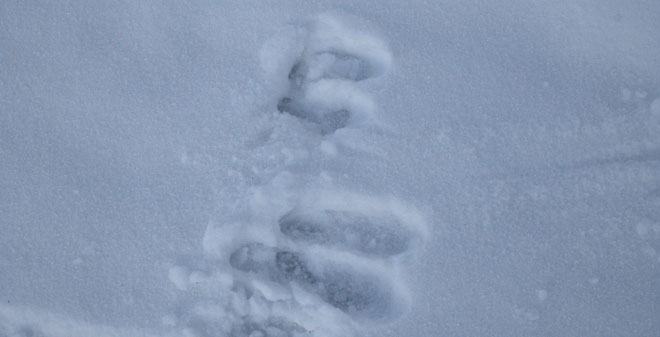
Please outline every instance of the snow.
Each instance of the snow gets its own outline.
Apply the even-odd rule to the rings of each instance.
[[[171,2],[4,1],[0,5],[0,336],[568,336],[659,336],[660,242],[660,3],[651,0],[469,1],[222,1]]]
[[[537,291],[538,301],[540,302],[545,302],[548,296],[548,291],[543,289]]]
[[[657,118],[660,117],[660,98],[656,98],[651,104],[650,106],[650,110],[653,115]]]

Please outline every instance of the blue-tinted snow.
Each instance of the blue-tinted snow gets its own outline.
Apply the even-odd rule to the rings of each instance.
[[[660,332],[660,132],[660,3],[652,0],[618,1],[543,1],[539,2],[429,1],[250,1],[112,2],[4,1],[0,6],[0,335],[89,336],[165,335],[179,333],[177,319],[205,297],[183,289],[191,280],[179,266],[201,269],[205,233],[245,191],[240,189],[266,176],[270,168],[257,166],[270,147],[253,154],[254,144],[264,141],[265,117],[276,111],[277,100],[288,88],[264,74],[269,55],[264,47],[310,16],[330,11],[364,25],[360,28],[386,40],[392,55],[390,72],[363,86],[378,106],[379,121],[392,129],[384,136],[361,140],[366,148],[372,140],[385,162],[365,168],[358,159],[339,168],[360,178],[353,182],[370,193],[392,193],[429,214],[429,233],[424,251],[406,266],[404,276],[413,300],[407,315],[385,327],[368,327],[374,335],[401,336],[658,336]]]

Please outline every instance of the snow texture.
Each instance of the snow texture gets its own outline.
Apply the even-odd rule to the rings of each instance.
[[[660,3],[655,0],[457,1],[332,0],[106,1],[6,1],[0,2],[0,337],[139,336],[270,336],[660,336]]]

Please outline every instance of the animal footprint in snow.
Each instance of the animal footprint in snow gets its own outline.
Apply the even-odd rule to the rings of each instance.
[[[316,296],[329,305],[355,318],[377,321],[391,319],[403,313],[406,295],[399,286],[393,266],[395,257],[411,250],[420,239],[421,235],[406,217],[387,207],[388,201],[359,196],[347,205],[346,200],[330,205],[326,199],[316,204],[301,204],[285,212],[277,221],[277,245],[254,242],[242,245],[231,254],[230,264],[234,269],[265,280],[286,286],[295,285]],[[384,44],[372,36],[347,30],[333,17],[322,17],[311,27],[303,51],[288,72],[289,91],[278,101],[277,110],[293,115],[316,127],[324,135],[348,126],[358,127],[371,121],[376,108],[373,100],[359,89],[357,83],[383,74],[390,68],[391,56]],[[329,193],[329,200],[337,196]]]
[[[414,239],[413,232],[403,227],[395,217],[380,215],[370,216],[359,212],[331,210],[312,210],[298,209],[290,212],[279,220],[280,229],[283,234],[296,241],[325,245],[339,249],[384,258],[403,253],[409,249]]]
[[[266,279],[284,284],[293,283],[319,298],[330,305],[357,319],[381,320],[392,319],[402,313],[405,307],[405,295],[397,290],[397,284],[374,268],[370,270],[356,266],[347,261],[334,261],[308,253],[276,248],[254,243],[245,245],[233,253],[230,259],[230,263],[235,269],[254,274]]]
[[[286,95],[279,100],[277,107],[280,112],[285,112],[318,126],[321,134],[327,134],[350,125],[362,123],[372,119],[375,105],[371,98],[362,92],[355,86],[356,82],[382,75],[390,68],[391,55],[383,43],[379,40],[368,35],[348,33],[334,19],[327,18],[320,20],[311,32],[303,53],[290,70],[288,76],[290,88]]]
[[[275,282],[285,286],[293,284],[316,296],[326,303],[357,319],[375,321],[389,321],[404,313],[406,306],[406,294],[398,282],[398,278],[392,268],[396,263],[396,257],[417,247],[423,237],[423,221],[414,212],[404,211],[402,206],[391,200],[381,200],[370,197],[343,194],[339,196],[329,194],[326,200],[322,195],[318,205],[306,203],[296,207],[279,218],[280,246],[274,247],[254,242],[243,245],[231,254],[230,265],[235,269],[268,281]]]
[[[344,51],[330,50],[317,53],[306,57],[295,64],[290,71],[289,78],[294,86],[299,87],[306,81],[315,81],[323,78],[338,79],[343,79],[353,81],[359,81],[381,75],[384,70],[374,63],[357,55],[351,54]],[[384,50],[380,50],[381,53],[388,53]]]
[[[224,307],[241,321],[232,323],[232,336],[251,336],[254,331],[270,336],[264,329],[276,323],[278,328],[293,337],[293,329],[280,327],[292,326],[319,336],[351,336],[359,323],[391,321],[405,312],[408,304],[408,293],[398,274],[401,261],[409,256],[424,238],[424,219],[414,210],[393,199],[361,195],[339,190],[334,186],[332,174],[335,163],[328,160],[310,164],[301,161],[316,157],[312,155],[299,157],[287,164],[296,169],[289,172],[286,167],[269,182],[252,188],[247,196],[245,206],[236,206],[240,211],[221,227],[208,229],[205,235],[205,250],[228,263],[230,272],[224,287],[230,288]],[[286,91],[277,101],[278,112],[294,116],[323,136],[347,127],[356,129],[377,123],[375,102],[361,87],[368,81],[386,73],[390,67],[391,55],[382,41],[370,35],[347,29],[339,20],[331,16],[320,16],[318,20],[306,27],[304,38],[291,43],[272,43],[263,53],[264,68],[279,76],[273,83],[287,83]],[[283,57],[269,47],[287,45],[287,52],[300,45],[300,54]],[[324,150],[315,142],[319,139],[306,133],[300,139],[314,140],[302,145],[311,152]],[[285,152],[289,143],[275,139],[272,147]],[[292,118],[277,118],[278,122],[289,123]],[[352,137],[360,137],[362,133],[353,131]],[[309,166],[312,172],[300,172]],[[334,160],[342,160],[341,156],[333,155]],[[321,170],[316,181],[316,169]]]

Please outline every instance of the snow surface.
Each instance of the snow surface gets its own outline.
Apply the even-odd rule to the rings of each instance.
[[[660,336],[660,21],[660,3],[655,0],[457,1],[184,1],[0,1],[0,336],[569,336]]]

